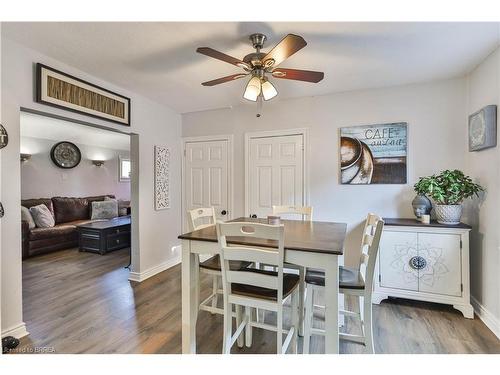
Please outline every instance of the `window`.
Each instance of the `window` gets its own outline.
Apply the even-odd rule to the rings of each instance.
[[[121,157],[119,159],[119,181],[123,182],[127,182],[130,181],[131,173],[131,162],[129,158],[125,158]]]

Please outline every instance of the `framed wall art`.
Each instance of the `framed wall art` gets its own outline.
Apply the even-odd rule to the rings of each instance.
[[[130,99],[126,97],[78,78],[52,68],[42,64],[38,63],[36,67],[36,101],[45,104],[113,122],[124,125],[130,126]]]
[[[341,183],[354,185],[369,184],[407,184],[407,122],[392,123],[347,127],[340,128],[340,175]]]
[[[162,146],[154,146],[154,178],[155,210],[170,209],[170,198],[169,191],[170,185],[169,176],[170,156],[170,152],[169,148]]]
[[[469,147],[469,151],[478,151],[496,146],[497,142],[497,105],[489,105],[485,107],[469,116],[468,131]]]

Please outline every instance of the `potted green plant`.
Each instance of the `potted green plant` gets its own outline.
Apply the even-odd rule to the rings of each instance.
[[[435,213],[438,223],[451,225],[460,223],[460,219],[462,214],[462,201],[473,196],[478,196],[478,193],[484,190],[479,184],[474,183],[470,177],[465,175],[461,170],[444,170],[439,174],[426,177],[421,177],[414,187],[415,192],[420,195],[426,195],[434,200],[435,204]]]

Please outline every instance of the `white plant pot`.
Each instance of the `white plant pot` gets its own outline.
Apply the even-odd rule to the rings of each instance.
[[[452,225],[456,225],[460,223],[460,219],[462,215],[463,206],[460,204],[458,205],[435,205],[435,213],[437,222],[441,224]]]

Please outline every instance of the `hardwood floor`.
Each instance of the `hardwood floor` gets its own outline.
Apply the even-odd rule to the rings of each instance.
[[[24,318],[30,335],[22,339],[16,352],[95,353],[181,353],[181,295],[180,264],[141,283],[130,283],[127,279],[129,271],[123,268],[128,262],[128,249],[119,250],[104,256],[88,253],[79,253],[75,248],[29,259],[23,262],[23,292]],[[389,300],[374,308],[375,345],[376,353],[500,353],[500,342],[478,318],[472,320],[464,319],[460,313],[447,306],[403,300]],[[200,311],[197,328],[198,338],[198,353],[220,353],[222,345],[222,316]],[[233,353],[275,353],[276,339],[275,333],[255,329],[253,348],[233,349]],[[362,353],[362,346],[341,342],[341,353]],[[313,337],[311,347],[314,352],[322,353],[324,341],[323,337]],[[211,284],[210,278],[204,278],[202,292],[208,295]],[[348,320],[346,326],[349,331],[356,332],[355,324]],[[274,316],[270,313],[265,316],[266,321],[272,321]]]

